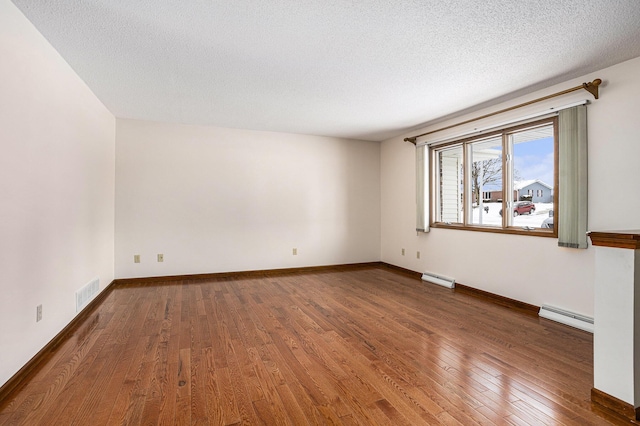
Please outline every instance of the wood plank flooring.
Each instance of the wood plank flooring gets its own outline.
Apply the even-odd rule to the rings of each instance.
[[[118,285],[78,329],[10,397],[0,403],[0,425],[136,425],[140,424],[285,425],[329,424],[360,425],[540,425],[544,424],[583,425],[629,424],[629,421],[592,407],[589,396],[592,385],[592,335],[405,276],[384,267],[356,267],[316,273],[298,273],[136,285]]]

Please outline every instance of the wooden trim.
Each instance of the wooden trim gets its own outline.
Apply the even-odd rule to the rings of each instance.
[[[402,267],[387,263],[383,262],[379,262],[381,266],[391,270],[391,271],[405,275],[407,275],[417,279],[421,279],[422,275],[422,273],[407,269]]]
[[[598,246],[620,248],[637,250],[640,249],[640,230],[629,230],[627,231],[593,231],[588,233],[594,246]]]
[[[640,420],[639,413],[640,415],[640,408],[636,409],[634,406],[595,388],[591,388],[591,400],[592,404],[596,404],[632,420]]]
[[[557,238],[557,234],[550,230],[547,231],[542,228],[536,228],[532,230],[525,230],[514,227],[503,228],[475,225],[451,224],[447,224],[440,222],[433,222],[431,225],[432,228],[443,229],[451,229],[467,231],[483,232],[499,234],[506,234],[517,235],[532,236],[550,238]]]
[[[277,276],[304,273],[314,273],[331,272],[362,268],[372,268],[382,266],[382,262],[369,262],[365,263],[361,263],[334,265],[313,266],[309,267],[289,268],[262,270],[238,271],[212,273],[179,275],[146,277],[134,278],[122,278],[114,280],[118,286],[124,286],[176,281],[193,280],[227,279],[234,278],[247,278],[271,276]]]
[[[485,291],[481,290],[461,284],[455,282],[455,287],[451,290],[454,292],[461,293],[499,305],[520,312],[530,315],[538,316],[540,307]],[[383,262],[381,262],[382,266],[402,274],[421,279],[422,273],[413,271],[405,268]]]
[[[466,294],[473,297],[489,301],[495,304],[529,315],[539,316],[538,315],[540,307],[495,294],[457,283],[455,283],[454,292]]]
[[[36,370],[41,365],[43,361],[47,360],[61,343],[72,333],[78,329],[83,323],[103,301],[115,287],[115,279],[100,293],[93,299],[51,340],[37,353],[17,372],[5,383],[0,388],[0,402],[7,398],[13,392],[19,389],[28,375]]]

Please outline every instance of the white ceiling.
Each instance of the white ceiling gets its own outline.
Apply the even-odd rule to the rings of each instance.
[[[116,117],[376,140],[382,140],[455,113],[504,100],[640,56],[640,0],[362,0],[227,0],[13,0]]]

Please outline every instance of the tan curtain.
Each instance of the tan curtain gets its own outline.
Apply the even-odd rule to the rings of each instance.
[[[419,232],[429,232],[429,206],[428,202],[429,198],[428,191],[428,181],[429,171],[428,173],[429,162],[427,156],[428,148],[424,145],[416,147],[416,204],[417,208],[416,229]]]
[[[582,105],[568,109],[559,111],[559,204],[556,219],[558,230],[558,245],[562,247],[579,248],[587,248],[588,244],[587,235],[587,125],[586,106]]]

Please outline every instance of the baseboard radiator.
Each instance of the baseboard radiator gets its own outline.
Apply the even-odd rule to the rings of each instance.
[[[455,279],[443,276],[428,272],[424,272],[422,276],[422,280],[428,282],[443,286],[449,288],[454,288],[455,284]]]
[[[546,305],[542,305],[539,312],[539,316],[551,320],[576,328],[592,333],[594,332],[594,319],[583,315],[564,310],[559,308]]]

